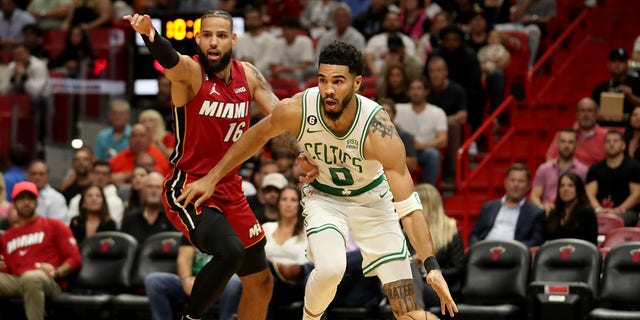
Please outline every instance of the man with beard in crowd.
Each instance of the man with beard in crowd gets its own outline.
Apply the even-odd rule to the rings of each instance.
[[[249,127],[252,100],[264,114],[269,114],[278,100],[260,71],[250,63],[232,59],[232,48],[236,43],[237,36],[233,31],[233,20],[229,13],[219,10],[210,10],[203,13],[200,32],[194,37],[199,48],[198,54],[192,57],[179,54],[164,37],[160,36],[153,27],[149,16],[136,14],[125,16],[134,30],[140,33],[151,54],[165,69],[165,74],[172,84],[172,97],[177,145],[170,159],[173,169],[164,184],[164,203],[167,215],[177,229],[183,232],[198,249],[214,257],[197,275],[183,319],[200,319],[208,308],[220,295],[231,276],[236,273],[241,277],[243,290],[238,312],[238,319],[265,319],[274,281],[268,268],[264,250],[265,238],[261,227],[246,201],[241,186],[242,179],[237,173],[237,168],[224,177],[215,192],[206,201],[202,207],[197,208],[188,203],[180,203],[176,200],[183,192],[183,186],[207,174],[232,145]]]

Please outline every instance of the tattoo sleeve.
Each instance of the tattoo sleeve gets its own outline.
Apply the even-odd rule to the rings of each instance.
[[[268,83],[260,71],[253,64],[249,64],[251,68],[258,83],[259,88],[265,91],[269,96],[270,102],[274,104],[278,104],[279,100],[275,94],[274,94],[270,84]]]
[[[413,283],[413,279],[404,279],[388,283],[384,285],[384,290],[386,294],[395,317],[397,318],[411,311],[419,309],[416,300]]]
[[[376,114],[371,124],[371,129],[373,133],[379,132],[383,139],[388,137],[391,138],[394,136],[399,136],[396,130],[387,113],[383,111],[381,111]]]

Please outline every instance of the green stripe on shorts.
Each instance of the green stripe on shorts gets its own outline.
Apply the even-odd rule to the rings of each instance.
[[[325,230],[332,229],[336,231],[340,234],[345,244],[345,247],[347,242],[339,228],[332,224],[327,224],[308,229],[306,232],[307,238],[311,235]]]
[[[406,243],[407,242],[403,241],[403,245],[400,251],[395,253],[391,253],[380,257],[376,259],[363,268],[363,273],[366,277],[378,267],[383,264],[391,261],[402,260],[406,259],[408,257],[408,253],[406,249]]]

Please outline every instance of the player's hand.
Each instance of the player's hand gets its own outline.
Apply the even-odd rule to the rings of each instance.
[[[305,172],[305,175],[299,177],[299,181],[305,183],[309,183],[313,181],[319,175],[319,171],[317,167],[310,162],[307,158],[304,153],[300,153],[296,160],[301,169]]]
[[[204,203],[207,199],[211,197],[215,189],[216,183],[210,180],[209,176],[205,176],[187,185],[183,188],[182,193],[176,200],[178,203],[182,203],[184,199],[183,205],[186,206],[193,202],[195,199],[194,207],[197,208]]]
[[[439,298],[441,305],[441,311],[442,315],[446,315],[447,310],[452,318],[454,314],[458,312],[458,308],[452,298],[447,284],[442,275],[442,271],[438,269],[434,269],[429,272],[426,278],[426,282],[431,285],[434,290],[437,294]]]
[[[129,21],[133,29],[137,32],[148,36],[150,41],[153,42],[155,35],[155,29],[154,29],[149,15],[133,14],[135,15],[126,15],[122,18]]]

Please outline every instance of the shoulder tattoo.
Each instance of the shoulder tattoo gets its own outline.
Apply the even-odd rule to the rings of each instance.
[[[399,136],[395,127],[391,121],[387,113],[383,110],[380,110],[375,116],[371,124],[371,129],[373,133],[379,132],[382,138],[391,138],[394,136]]]
[[[263,90],[268,93],[271,102],[275,104],[279,102],[279,100],[275,95],[270,85],[259,70],[253,64],[249,64],[258,83],[259,88]]]

